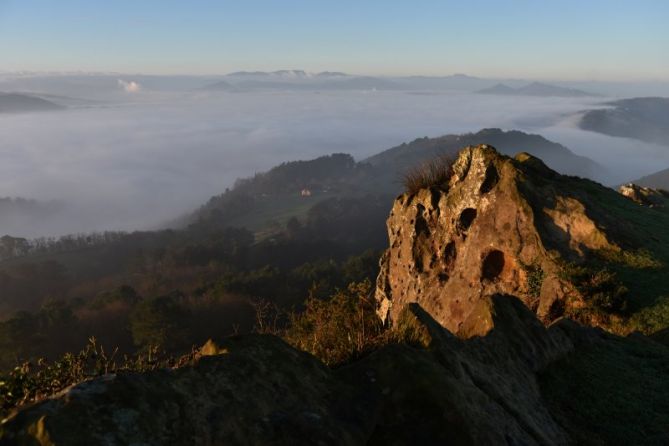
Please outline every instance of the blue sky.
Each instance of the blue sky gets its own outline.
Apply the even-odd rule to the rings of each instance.
[[[444,75],[458,72],[487,77],[519,77],[543,79],[669,80],[669,0],[511,0],[407,1],[241,0],[237,1],[173,0],[0,0],[0,70],[63,71],[75,70],[165,74],[218,74],[239,70],[266,70],[298,68],[310,71],[333,70],[376,75]]]

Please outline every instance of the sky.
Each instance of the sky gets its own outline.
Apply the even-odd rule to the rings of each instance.
[[[648,80],[669,81],[669,0],[441,0],[437,1],[319,0],[113,0],[0,0],[0,71],[84,71],[159,74],[220,74],[240,70],[304,69],[313,72],[326,70],[373,75],[443,75],[462,73],[485,77],[517,77],[541,79],[641,81]]]

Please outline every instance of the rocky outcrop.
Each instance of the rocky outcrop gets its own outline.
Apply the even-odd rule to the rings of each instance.
[[[464,148],[452,166],[453,174],[448,184],[436,185],[413,194],[405,193],[396,199],[387,223],[390,246],[383,256],[376,291],[380,316],[386,321],[395,320],[405,304],[416,302],[446,328],[465,337],[486,332],[477,310],[480,300],[497,293],[516,295],[546,323],[562,315],[566,307],[578,307],[584,303],[578,289],[563,272],[567,262],[584,263],[600,254],[619,253],[630,241],[625,223],[603,208],[603,201],[626,201],[612,190],[588,180],[560,175],[546,167],[540,160],[524,153],[512,158],[501,155],[488,145]]]
[[[619,187],[619,192],[624,196],[639,204],[647,206],[663,206],[668,196],[667,192],[637,185],[633,183],[629,183]]]
[[[3,423],[0,444],[47,445],[124,445],[317,444],[328,445],[363,444],[545,445],[569,444],[569,435],[554,419],[542,399],[536,374],[554,361],[584,344],[603,342],[603,333],[564,321],[546,329],[522,303],[511,297],[498,295],[480,302],[492,328],[486,336],[464,342],[445,330],[415,303],[405,308],[396,330],[412,345],[390,344],[357,362],[333,371],[305,353],[299,352],[273,336],[246,336],[227,339],[220,346],[208,345],[197,363],[179,369],[111,375],[76,385],[50,399],[23,410]]]

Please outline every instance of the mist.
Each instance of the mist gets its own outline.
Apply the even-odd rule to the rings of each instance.
[[[0,116],[0,159],[0,196],[24,197],[46,203],[58,203],[46,219],[0,219],[1,233],[29,237],[104,230],[139,230],[159,227],[196,207],[233,185],[235,178],[248,176],[285,161],[307,159],[335,152],[351,153],[358,160],[418,137],[477,131],[485,127],[522,130],[542,135],[596,161],[605,168],[596,179],[613,185],[669,167],[669,148],[582,131],[575,126],[579,111],[600,107],[605,98],[501,97],[460,92],[416,93],[393,91],[279,92],[216,93],[193,91],[151,91],[132,78],[114,80],[115,95],[89,102],[63,100],[71,107],[62,111]]]

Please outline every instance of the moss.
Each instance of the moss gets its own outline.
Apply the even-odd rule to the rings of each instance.
[[[530,265],[522,264],[521,263],[521,267],[525,270],[527,277],[526,283],[528,295],[534,298],[538,298],[541,294],[541,290],[545,277],[545,273],[540,265],[535,263]]]

